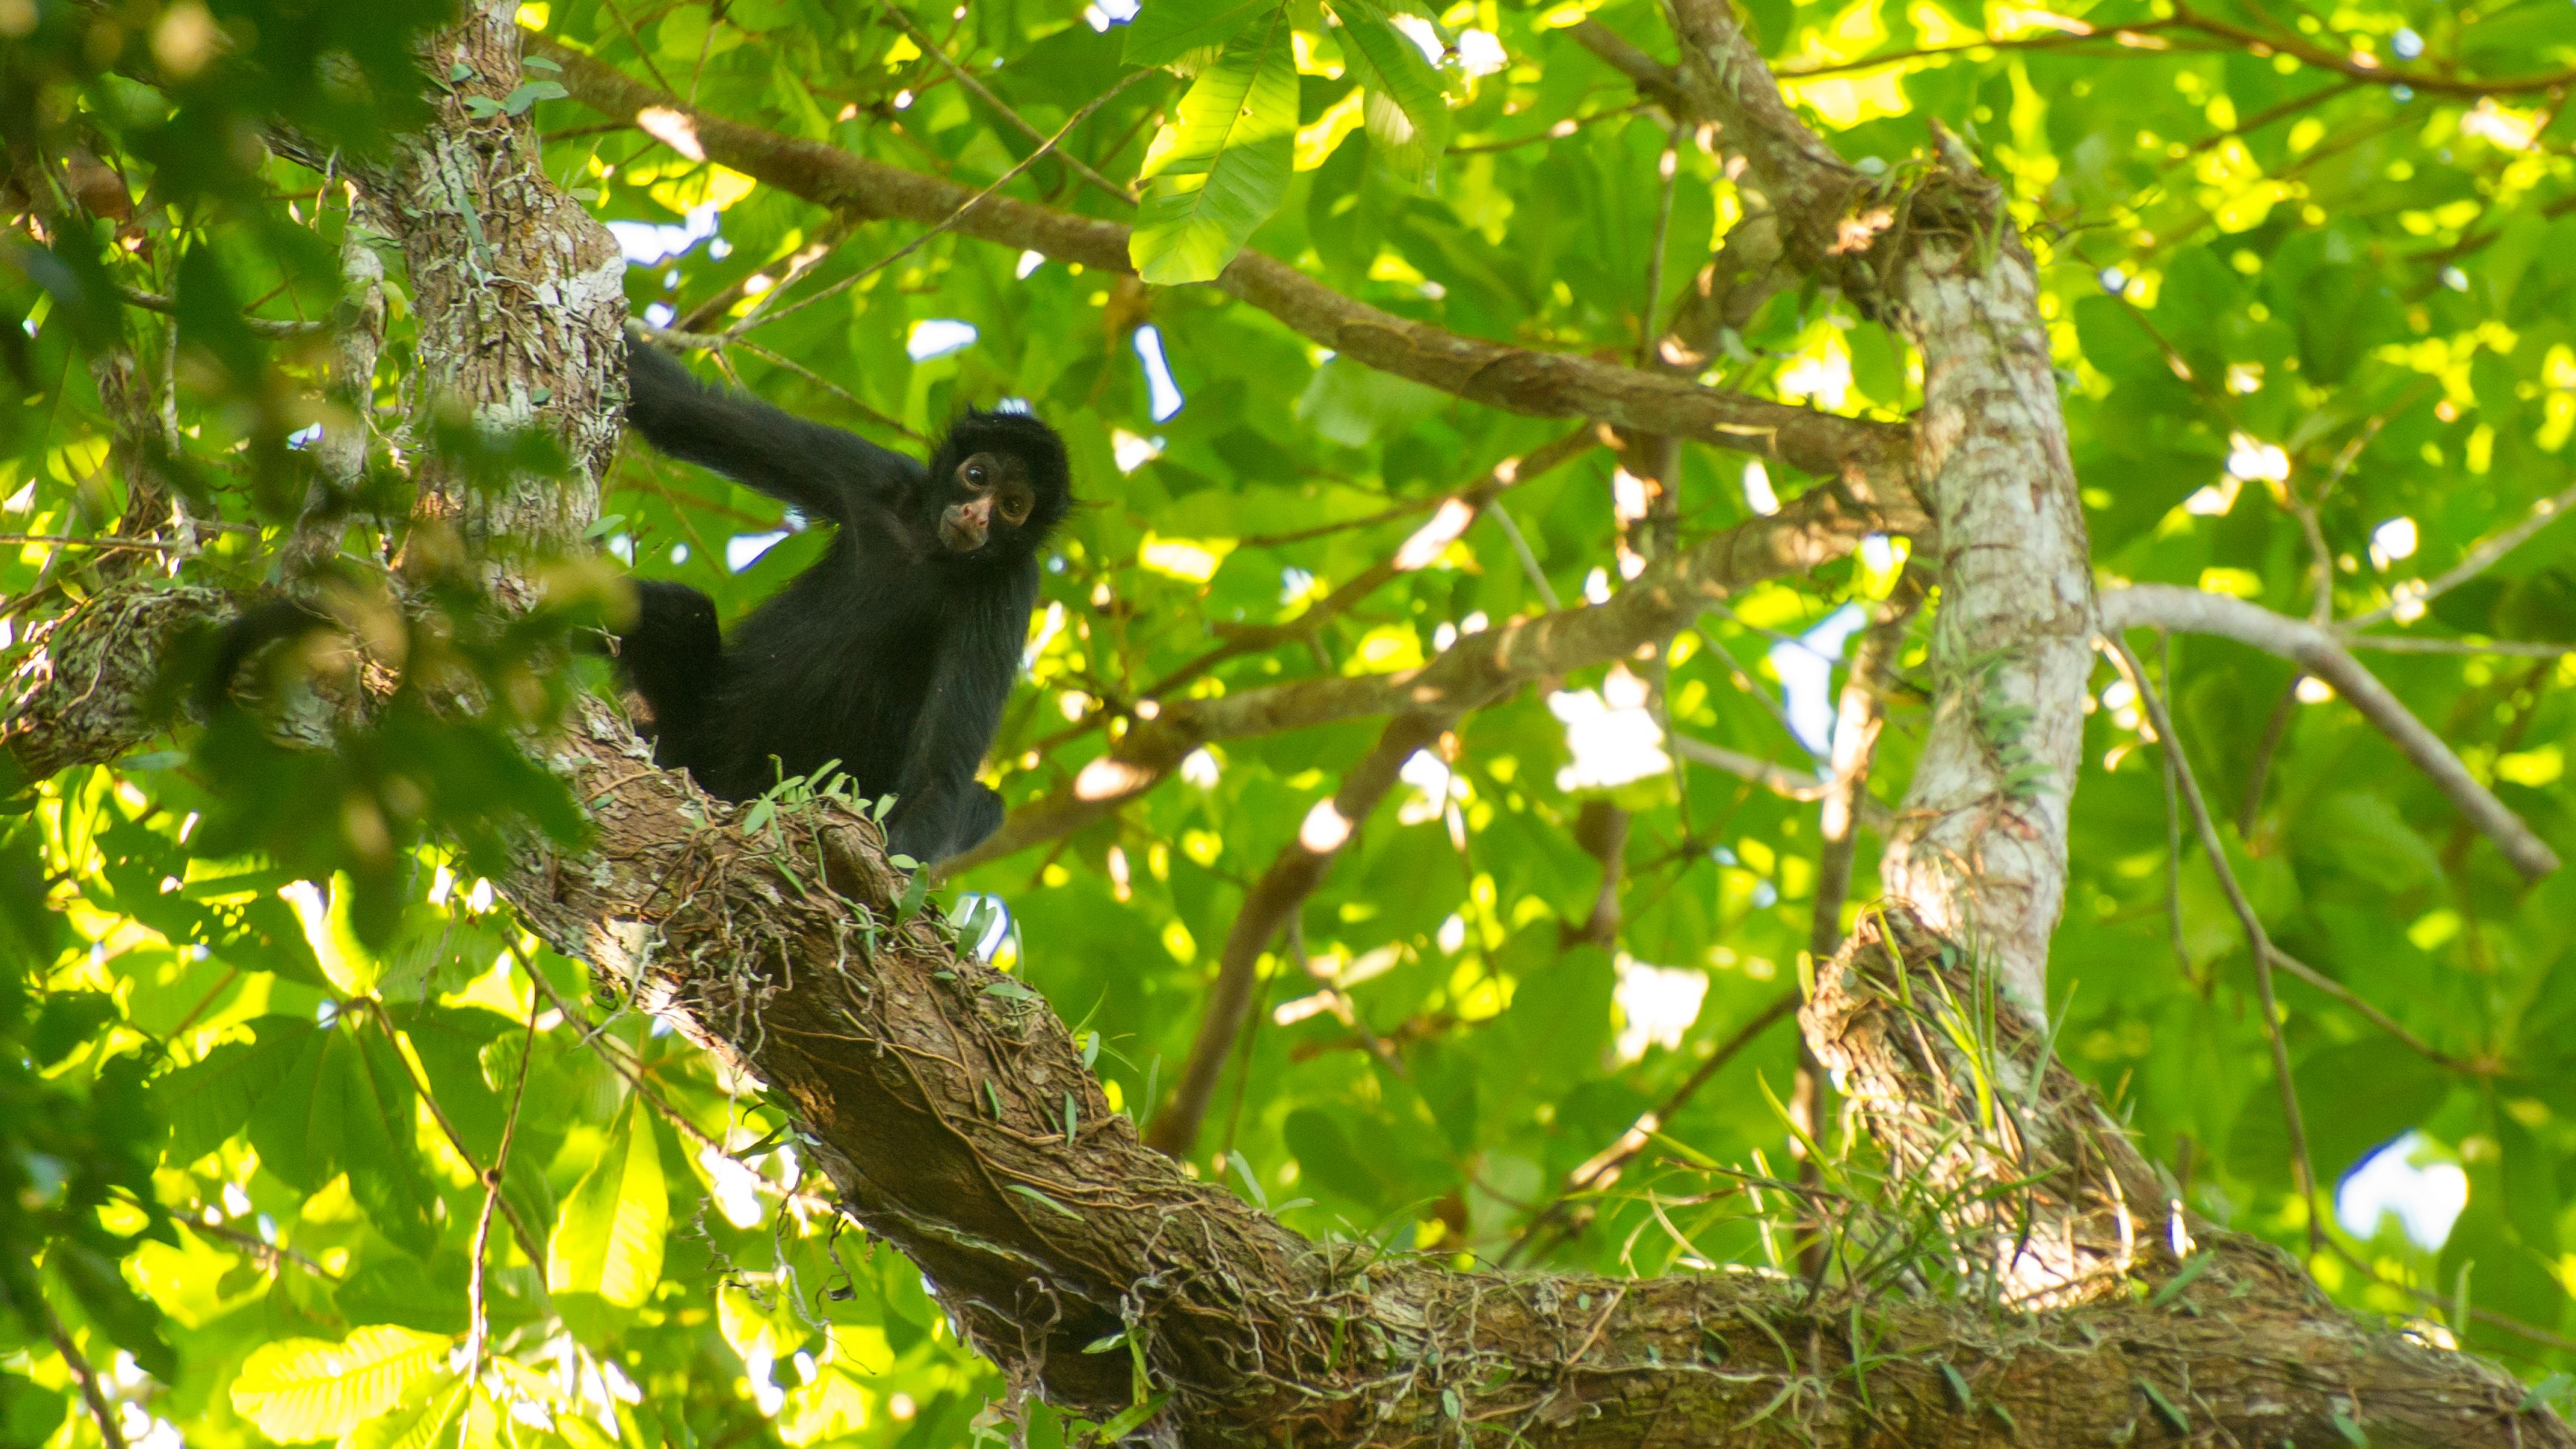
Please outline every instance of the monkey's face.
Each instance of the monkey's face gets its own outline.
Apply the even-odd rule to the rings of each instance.
[[[1068,462],[1061,439],[1051,427],[1026,413],[983,412],[969,407],[931,453],[919,510],[911,523],[924,550],[946,560],[979,568],[1022,564],[1039,551],[1072,502]]]
[[[941,543],[953,556],[973,555],[994,544],[998,553],[1028,521],[1036,504],[1036,490],[1027,465],[1021,458],[1007,451],[978,451],[957,462],[950,481],[949,498],[939,515],[937,531]]]

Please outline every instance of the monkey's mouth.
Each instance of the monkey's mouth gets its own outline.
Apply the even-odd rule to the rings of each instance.
[[[938,529],[938,535],[943,545],[953,553],[971,553],[981,548],[986,541],[986,531],[969,521],[952,517],[943,518]]]

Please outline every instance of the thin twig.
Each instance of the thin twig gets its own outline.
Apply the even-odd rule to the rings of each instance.
[[[326,1282],[339,1283],[342,1277],[305,1253],[222,1223],[209,1223],[200,1217],[187,1223],[190,1231],[229,1243],[267,1261],[273,1269],[292,1263]]]
[[[1773,1001],[1740,1027],[1648,1113],[1642,1114],[1616,1142],[1569,1174],[1565,1183],[1501,1260],[1506,1267],[1571,1235],[1566,1220],[1567,1205],[1578,1195],[1599,1191],[1613,1184],[1627,1165],[1711,1080],[1767,1030],[1795,1011],[1803,999],[1794,988]],[[1540,1241],[1541,1232],[1553,1233],[1544,1243]]]
[[[321,331],[328,324],[318,321],[290,321],[245,317],[240,319],[241,324],[256,335],[276,339],[305,336]],[[179,315],[176,302],[168,297],[121,285],[116,288],[121,298],[130,305],[140,309],[171,316]]]
[[[370,1000],[368,1013],[402,1062],[410,1080],[452,1149],[479,1178],[484,1173],[462,1135],[436,1097],[425,1077],[403,1046],[394,1025],[380,1001]],[[546,1260],[544,1240],[533,1232],[512,1203],[502,1198],[499,1205],[526,1255],[539,1264]]]
[[[690,1142],[744,1169],[756,1189],[807,1210],[823,1213],[838,1213],[838,1206],[818,1195],[772,1182],[675,1107],[655,1089],[638,1068],[594,1032],[584,1032],[582,1040],[659,1115]],[[511,959],[527,974],[532,984],[569,1023],[583,1018],[532,965],[514,950]]]
[[[2271,960],[2285,971],[2368,1020],[2404,1046],[2440,1066],[2472,1075],[2493,1076],[2501,1069],[2491,1060],[2462,1058],[2436,1048],[2356,992],[2273,944],[2267,946]]]
[[[1541,600],[1551,612],[1561,611],[1563,607],[1560,597],[1548,579],[1525,536],[1499,500],[1489,502],[1489,508],[1499,528],[1503,531],[1528,579]]]
[[[2389,635],[2350,635],[2342,640],[2348,648],[2401,653],[2478,655],[2551,659],[2576,652],[2576,644],[2550,641],[2526,641],[2459,639]]]
[[[2249,768],[2246,788],[2240,804],[2239,823],[2241,837],[2250,840],[2254,835],[2271,765],[2298,706],[2298,687],[2306,677],[2303,671],[2294,671],[2272,711]]]
[[[816,233],[792,254],[787,267],[762,296],[766,298],[784,293],[824,261],[857,229],[855,220],[835,211],[816,229]],[[733,306],[748,294],[748,287],[758,272],[736,280],[680,317],[673,330],[685,332],[703,332],[720,321]]]
[[[77,1346],[68,1329],[50,1303],[40,1293],[30,1294],[41,1314],[47,1336],[63,1359],[94,1419],[107,1449],[127,1449],[127,1442],[116,1412],[108,1400],[98,1374]]]
[[[606,7],[624,31],[647,72],[664,91],[676,93],[677,89],[660,70],[650,49],[642,42],[636,29],[616,0],[602,0]]]
[[[166,540],[115,536],[98,537],[52,534],[0,533],[0,545],[36,545],[114,550],[183,553],[192,551],[186,544]]]
[[[1866,796],[1869,771],[1885,714],[1880,675],[1898,654],[1918,593],[1911,590],[1881,606],[1877,619],[1856,645],[1837,703],[1837,716],[1830,742],[1830,785],[1820,800],[1818,870],[1810,923],[1810,954],[1818,964],[1833,958],[1843,943],[1842,913],[1849,894],[1859,838],[1859,804]],[[1828,1072],[1802,1039],[1794,1074],[1790,1104],[1801,1185],[1811,1189],[1822,1187],[1824,1125],[1830,1118]],[[1803,1206],[1797,1223],[1801,1269],[1810,1281],[1820,1283],[1827,1268],[1828,1226],[1811,1202]]]
[[[2287,659],[2328,683],[2440,788],[2468,820],[2493,840],[2502,854],[2526,880],[2536,880],[2560,868],[2558,854],[2469,770],[2448,742],[2410,712],[2385,684],[2353,658],[2340,634],[2229,595],[2167,584],[2138,584],[2103,591],[2098,600],[2103,633],[2112,638],[2129,627],[2155,627],[2218,635]]]
[[[486,1192],[472,1239],[469,1280],[469,1327],[468,1378],[478,1376],[488,1336],[488,1320],[485,1305],[485,1276],[490,1227],[500,1195],[523,1101],[540,1011],[532,995],[529,1019],[502,1134],[492,1167],[484,1174]]]
[[[1532,144],[1560,139],[1573,135],[1580,129],[1599,122],[1631,116],[1652,107],[1652,102],[1640,101],[1607,110],[1561,120],[1543,130],[1514,138],[1456,145],[1447,148],[1450,154],[1487,154],[1510,150]]]
[[[908,256],[957,224],[960,220],[1052,152],[1063,139],[1109,101],[1152,71],[1134,71],[1086,104],[1032,152],[951,212],[943,219],[888,255],[808,296],[764,316],[756,311],[729,328],[724,336],[738,338],[754,327],[780,320],[845,291]],[[776,296],[783,286],[766,295]]]
[[[2248,939],[2255,970],[2258,1004],[2267,1034],[2290,1149],[2293,1181],[2305,1205],[2310,1252],[2315,1252],[2325,1240],[2306,1133],[2290,1065],[2273,983],[2274,952],[2265,929],[2235,878],[2187,756],[2176,735],[2166,705],[2128,645],[2115,635],[2104,635],[2104,644],[2136,693],[2173,768],[2210,864]]]
[[[887,0],[882,7],[924,53],[943,66],[962,88],[1032,140],[1051,147],[1053,143],[977,79],[967,67],[948,55],[941,43],[922,30],[909,15]],[[1140,203],[1137,194],[1104,176],[1079,159],[1068,155],[1061,158],[1064,165],[1097,189],[1132,206]],[[1134,78],[1155,72],[1141,71],[1121,80],[1111,93],[1121,90]],[[1098,104],[1097,100],[1075,119],[1084,119]]]
[[[2429,601],[2472,579],[2576,505],[2576,486],[2535,502],[2522,519],[2471,547],[2454,566],[2422,584],[2422,593],[2413,595],[2417,602]],[[2394,617],[2394,603],[2343,620],[2339,627],[2348,635]],[[2360,638],[2347,638],[2348,643],[2358,647],[2364,643]]]
[[[1658,156],[1661,185],[1656,221],[1650,235],[1650,250],[1634,364],[1642,368],[1654,362],[1654,343],[1660,334],[1657,323],[1661,304],[1666,251],[1678,185],[1679,155],[1686,124],[1682,118],[1674,118],[1665,147]]]

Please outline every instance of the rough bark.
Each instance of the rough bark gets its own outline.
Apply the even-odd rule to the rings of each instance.
[[[960,869],[1063,835],[1105,817],[1167,776],[1191,750],[1210,740],[1441,706],[1457,699],[1492,700],[1520,682],[1607,664],[1690,623],[1711,606],[1756,584],[1804,572],[1849,555],[1869,534],[1928,534],[1930,525],[1909,496],[1857,497],[1829,483],[1811,490],[1772,516],[1751,520],[1653,565],[1604,604],[1509,620],[1464,638],[1416,671],[1302,681],[1214,699],[1165,702],[1155,720],[1141,721],[1065,789],[1014,812],[998,835],[954,863]]]
[[[1936,694],[1932,721],[1880,869],[1884,888],[1997,959],[2000,980],[2025,1011],[2045,1012],[2047,948],[2064,903],[2068,817],[2081,749],[2084,693],[2091,665],[2092,585],[2089,550],[2045,328],[2037,314],[2035,269],[2005,213],[2004,195],[1954,156],[1914,206],[1922,244],[1898,271],[1895,301],[1900,324],[1923,354],[1926,401],[1917,425],[1918,465],[1939,538],[1941,601],[1934,620],[1930,660]],[[1959,203],[1936,223],[1932,200]]]
[[[927,919],[887,928],[899,880],[880,863],[872,827],[832,811],[785,820],[759,838],[695,820],[703,799],[644,759],[617,721],[595,709],[558,761],[604,795],[599,849],[581,865],[521,881],[518,900],[548,939],[588,954],[603,981],[641,980],[645,1007],[672,1015],[794,1102],[851,1214],[921,1264],[970,1341],[1063,1406],[1103,1416],[1129,1403],[1128,1364],[1081,1348],[1123,1327],[1143,1348],[1170,1442],[1405,1443],[1476,1428],[1546,1445],[1752,1444],[1800,1434],[1855,1444],[2107,1443],[2168,1431],[2147,1382],[2207,1441],[2342,1445],[2339,1414],[2387,1445],[2576,1444],[2552,1419],[2518,1413],[2521,1387],[2495,1370],[2369,1327],[2323,1303],[2271,1249],[2221,1240],[2226,1259],[2160,1302],[2113,1294],[2073,1311],[2027,1316],[1994,1298],[1810,1297],[1806,1285],[1755,1275],[1619,1280],[1475,1273],[1298,1238],[1225,1191],[1189,1180],[1112,1114],[1059,1022],[951,948]],[[1925,1070],[1956,1076],[1961,1059],[1922,1054],[1918,1041],[1946,1004],[1978,1000],[1972,965],[1942,965],[1940,944],[1917,934],[1904,989],[1884,964],[1821,998],[1810,1026],[1835,1045],[1835,1062],[1920,1132],[1960,1104],[1935,1092]],[[1926,1173],[1953,1166],[2080,1199],[2097,1216],[2116,1203],[2150,1203],[2134,1267],[2172,1261],[2155,1179],[2073,1079],[2050,1067],[2018,1130],[1977,1133],[1973,1157],[1926,1155]],[[1984,1066],[2007,1082],[2027,1080],[2041,1044],[2007,1014]],[[792,877],[779,862],[819,860],[829,889]],[[1962,1404],[1941,1365],[1970,1387]]]
[[[1545,353],[1464,336],[1396,316],[1347,297],[1275,259],[1245,250],[1214,284],[1344,357],[1498,408],[1534,416],[1598,418],[1621,426],[1687,437],[1778,460],[1814,474],[1884,493],[1902,490],[1907,445],[1902,428],[1697,386],[1692,382],[1566,354]],[[702,155],[853,219],[901,218],[931,224],[950,222],[959,233],[1116,273],[1129,273],[1128,227],[997,196],[980,200],[971,188],[713,116],[580,54],[557,47],[547,52],[561,62],[574,99],[610,117],[631,120],[649,109],[667,113],[655,133],[690,135]]]

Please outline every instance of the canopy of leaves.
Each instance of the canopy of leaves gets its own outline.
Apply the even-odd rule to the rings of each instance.
[[[1638,528],[1608,449],[1516,481],[1461,535],[1349,598],[1453,494],[1568,431],[1357,368],[1203,281],[1246,246],[1396,315],[1540,351],[1645,355],[1744,208],[1711,145],[1581,43],[1595,25],[1670,59],[1655,5],[994,1],[897,13],[812,0],[555,0],[519,23],[726,118],[1136,228],[1138,281],[895,220],[854,224],[568,101],[540,64],[505,104],[545,131],[547,170],[620,227],[636,311],[698,334],[740,329],[722,368],[780,405],[909,448],[963,406],[1016,397],[1065,431],[1086,504],[1063,530],[990,777],[1015,806],[1059,792],[1159,702],[1408,668],[1499,619],[1609,595],[1633,559],[1743,522],[1812,481],[1711,448],[1685,449],[1669,537]],[[150,752],[15,792],[0,837],[0,1442],[96,1443],[85,1375],[137,1440],[173,1425],[192,1445],[473,1441],[949,1445],[1000,1431],[1005,1386],[957,1341],[912,1266],[838,1226],[779,1109],[531,940],[478,886],[511,828],[577,830],[568,799],[512,743],[604,672],[547,665],[571,615],[511,625],[464,592],[392,628],[403,658],[483,684],[481,711],[395,708],[330,752],[286,750],[235,713]],[[1932,0],[1754,1],[1750,23],[1795,104],[1874,174],[1909,166],[1938,117],[2005,183],[2035,253],[2101,577],[2197,585],[2402,641],[2364,658],[2535,830],[2575,856],[2576,529],[2472,551],[2567,502],[2576,411],[2576,160],[2560,103],[2576,62],[2576,11],[2552,0],[2039,10]],[[1663,1116],[1613,1181],[1567,1184],[1798,985],[1818,893],[1818,807],[1687,756],[1685,739],[1816,774],[1846,639],[1907,568],[1907,539],[1711,612],[1651,661],[1551,682],[1468,717],[1423,753],[1270,949],[1192,1158],[1299,1227],[1428,1252],[1649,1274],[1739,1263],[1797,1271],[1797,1215],[1746,1175],[1865,1191],[1870,1158],[1829,1115],[1812,1144],[1791,1133],[1795,1032],[1772,1025]],[[258,587],[309,491],[331,336],[343,293],[344,188],[261,148],[264,127],[295,127],[306,154],[371,155],[420,115],[422,3],[0,1],[0,120],[13,144],[0,293],[0,646],[118,576]],[[2292,981],[2283,1024],[2317,1173],[2330,1186],[2389,1142],[2466,1207],[2428,1232],[2350,1215],[2307,1261],[2341,1298],[2452,1335],[2543,1380],[2576,1350],[2576,872],[2526,885],[2377,731],[2286,664],[2228,643],[2178,637],[2148,657],[2241,880],[2274,938],[2404,1031]],[[2134,690],[2103,669],[2075,793],[2071,888],[2050,964],[2058,1039],[2202,1212],[2304,1251],[2309,1243],[2243,936],[2176,803]],[[1083,1032],[1114,1103],[1144,1119],[1168,1097],[1244,894],[1378,736],[1365,720],[1217,741],[1117,815],[973,868],[984,946]],[[758,494],[630,448],[608,480],[599,542],[640,575],[687,580],[735,617],[817,556],[823,538]],[[1829,292],[1784,289],[1693,363],[1714,384],[1892,421],[1921,399],[1906,348]],[[408,463],[497,446],[429,427],[395,256],[368,485],[345,499],[348,580],[403,550]],[[1893,805],[1924,727],[1921,624],[1897,653],[1872,794]],[[133,415],[190,528],[174,543],[109,439]],[[505,1397],[464,1392],[478,1303]],[[1871,835],[1841,920],[1871,900]]]

